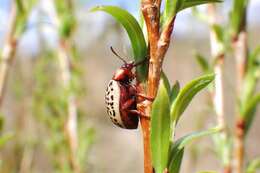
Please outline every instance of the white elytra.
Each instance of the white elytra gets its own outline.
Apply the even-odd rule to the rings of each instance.
[[[108,114],[112,122],[116,125],[120,127],[126,128],[125,127],[122,121],[120,114],[120,88],[118,82],[114,80],[110,80],[107,86],[105,96],[105,101],[107,110],[107,114]]]

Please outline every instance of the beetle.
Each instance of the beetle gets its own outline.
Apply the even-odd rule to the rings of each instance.
[[[139,117],[143,115],[137,111],[137,96],[145,97],[137,94],[135,85],[132,83],[136,75],[132,72],[133,68],[145,62],[146,59],[140,62],[135,63],[132,61],[127,63],[123,58],[118,55],[112,47],[110,48],[114,55],[124,62],[124,63],[120,68],[116,70],[115,74],[113,76],[112,80],[110,80],[107,86],[105,94],[105,101],[108,115],[112,122],[116,125],[122,128],[127,129],[135,129],[138,127]]]

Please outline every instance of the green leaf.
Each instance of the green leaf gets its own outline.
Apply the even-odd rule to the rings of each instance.
[[[123,26],[127,32],[130,39],[134,55],[134,58],[136,62],[140,62],[147,58],[147,48],[144,35],[140,26],[136,19],[128,12],[125,10],[115,6],[99,6],[92,8],[91,12],[92,11],[103,11],[108,13],[114,17],[119,23],[123,25]],[[139,65],[137,68],[137,79],[140,81],[145,81],[147,76],[147,63],[142,64],[144,65]]]
[[[256,158],[258,159],[255,159],[249,163],[248,167],[247,165],[246,173],[256,173],[257,170],[260,169],[260,158]]]
[[[260,65],[260,46],[256,47],[252,52],[253,53],[250,53],[248,64],[248,68],[250,69],[255,68],[259,69]]]
[[[171,89],[169,80],[165,73],[162,71],[161,76],[162,81],[164,82],[164,86],[166,87],[168,95],[170,95]]]
[[[220,131],[222,129],[219,127],[213,127],[215,128],[211,128],[207,130],[196,132],[191,133],[180,138],[173,144],[179,147],[177,148],[179,149],[184,148],[185,146],[194,140],[199,138],[202,137],[206,136],[211,135]]]
[[[185,0],[165,0],[165,8],[162,15],[162,21],[163,25],[167,23],[177,14],[178,10],[179,9],[180,9],[182,5]]]
[[[171,146],[170,150],[172,155],[170,155],[168,167],[170,173],[179,173],[180,171],[182,161],[184,152],[184,148],[179,149],[172,143],[171,142]]]
[[[174,102],[178,95],[180,91],[180,85],[178,81],[176,81],[171,90],[170,99],[170,104],[172,104]]]
[[[207,4],[205,3],[210,3],[223,2],[220,0],[165,0],[165,7],[162,16],[162,21],[163,25],[164,25],[170,21],[172,20],[172,19],[178,12],[187,8],[193,7],[198,5]]]
[[[170,139],[170,109],[169,98],[165,84],[161,79],[160,82],[158,93],[155,100],[154,101],[152,106],[151,129],[151,142],[152,162],[154,167],[156,171],[156,173],[163,173],[164,170],[167,166],[168,155]]]
[[[209,84],[214,80],[214,74],[209,74],[211,75],[205,75],[193,80],[187,84],[186,84],[184,88],[182,89],[181,90],[176,99],[171,106],[171,114],[172,120],[176,122],[177,123],[182,114],[185,110],[195,95]]]
[[[230,14],[231,34],[232,37],[236,37],[238,33],[239,33],[242,28],[242,26],[246,16],[246,9],[248,4],[248,0],[234,0],[233,2],[233,6]]]
[[[260,93],[258,93],[258,94],[249,100],[244,109],[243,111],[242,109],[242,115],[245,120],[246,125],[245,130],[246,134],[250,128],[251,125],[256,114],[256,108],[257,106],[260,102]]]
[[[224,29],[219,25],[216,24],[212,25],[212,28],[214,32],[216,35],[217,40],[222,43],[224,42]]]
[[[177,140],[176,142],[172,143],[171,142],[169,158],[168,163],[169,172],[172,173],[179,173],[180,168],[182,160],[184,149],[185,146],[190,143],[194,140],[199,138],[219,132],[220,128],[219,127],[215,127],[204,131],[199,132],[195,132],[182,137]]]
[[[197,62],[201,68],[204,73],[208,73],[212,70],[210,70],[210,66],[208,62],[205,57],[198,53],[197,54],[196,52],[195,57],[197,61]]]
[[[178,9],[178,12],[187,8],[189,8],[195,6],[201,5],[209,3],[219,3],[223,1],[221,0],[185,0],[182,5],[181,8]]]

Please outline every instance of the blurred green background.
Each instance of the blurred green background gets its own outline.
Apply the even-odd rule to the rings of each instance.
[[[122,130],[114,126],[106,115],[104,101],[104,92],[107,84],[114,72],[121,64],[110,51],[109,47],[113,45],[120,53],[130,57],[131,53],[130,44],[126,34],[122,27],[109,16],[103,13],[90,13],[89,9],[96,5],[107,4],[118,5],[129,10],[138,18],[139,1],[112,0],[108,1],[96,0],[81,0],[73,1],[73,13],[67,16],[66,10],[71,10],[62,4],[66,1],[39,0],[34,2],[21,1],[25,4],[33,3],[32,8],[26,12],[27,20],[19,24],[24,28],[18,39],[17,51],[10,70],[4,100],[0,109],[2,126],[1,134],[10,138],[4,145],[0,145],[0,172],[6,173],[17,172],[24,173],[35,172],[39,173],[56,172],[124,173],[143,172],[142,145],[142,139],[140,135],[140,130]],[[210,58],[209,35],[208,26],[193,16],[190,9],[179,14],[176,22],[171,44],[165,59],[164,70],[172,82],[179,80],[182,85],[188,81],[202,74],[194,57],[194,52],[198,51]],[[215,123],[215,118],[209,109],[209,94],[204,90],[192,103],[181,120],[182,126],[178,128],[176,136],[181,136],[186,133],[208,127]],[[185,153],[182,172],[194,172],[198,170],[220,170],[220,164],[211,148],[210,138],[206,138],[197,143],[193,143]],[[229,55],[225,61],[225,112],[231,127],[235,112],[234,107],[235,102],[234,59]],[[71,96],[73,96],[73,102],[77,109],[78,148],[75,154],[76,165],[71,159],[71,152],[70,143],[66,137],[66,120]],[[259,12],[260,4],[259,0],[251,0],[249,8],[249,45],[253,48],[260,44],[260,16]],[[259,147],[260,143],[258,122],[260,122],[260,116],[256,116],[255,121],[248,137],[246,152],[248,156],[247,160],[260,155]],[[0,46],[3,47],[8,30],[8,23],[10,19],[11,7],[11,0],[0,0]],[[62,49],[62,41],[68,42],[70,59],[67,68],[70,74],[69,84],[66,83],[66,79],[62,63],[58,57],[62,57],[62,52],[66,52],[67,48]],[[231,2],[227,1],[219,9],[222,14],[221,18],[225,21]],[[66,23],[74,29],[66,36],[66,28],[60,29],[60,23]],[[200,11],[206,11],[205,6],[200,6]]]

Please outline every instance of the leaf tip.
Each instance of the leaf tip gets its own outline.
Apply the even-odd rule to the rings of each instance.
[[[101,5],[97,6],[96,6],[90,9],[90,12],[94,12],[99,11],[103,9],[103,6]]]

